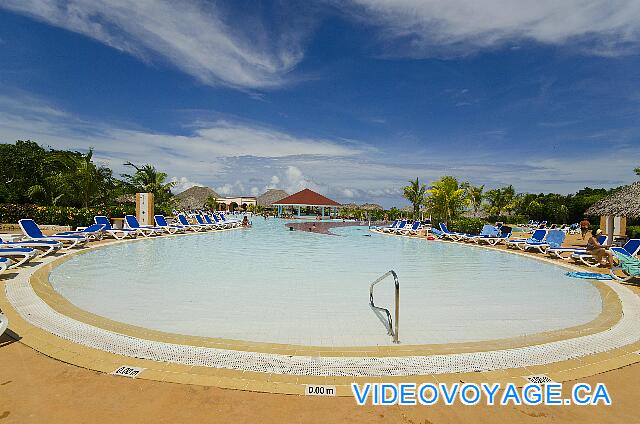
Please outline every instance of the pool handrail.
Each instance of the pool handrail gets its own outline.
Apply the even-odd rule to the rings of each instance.
[[[394,270],[389,270],[371,283],[370,288],[370,307],[381,310],[386,313],[389,325],[389,331],[393,338],[393,343],[399,343],[398,335],[399,317],[399,291],[400,289],[398,277]],[[395,288],[395,331],[393,327],[394,320],[392,320],[390,311],[388,309],[376,306],[374,300],[373,290],[375,285],[382,281],[390,275],[393,276]]]

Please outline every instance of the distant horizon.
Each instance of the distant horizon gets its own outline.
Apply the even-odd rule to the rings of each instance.
[[[490,190],[512,184],[517,192],[572,194],[585,187],[610,189],[638,180],[632,169],[640,165],[640,13],[637,2],[578,1],[519,3],[507,8],[498,0],[430,2],[361,0],[305,2],[300,0],[272,2],[186,0],[182,2],[140,0],[125,7],[118,2],[6,0],[0,6],[0,143],[29,139],[54,149],[94,150],[94,160],[122,174],[125,162],[153,165],[176,183],[176,194],[194,185],[210,187],[222,196],[256,196],[273,187],[291,194],[306,186],[341,203],[377,203],[384,207],[409,205],[402,197],[402,187],[417,177],[427,185],[447,174]]]

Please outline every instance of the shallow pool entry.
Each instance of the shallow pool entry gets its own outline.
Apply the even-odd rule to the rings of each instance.
[[[597,317],[603,307],[600,294],[590,281],[567,278],[564,269],[529,258],[456,244],[379,235],[368,232],[367,227],[345,227],[332,229],[339,237],[288,230],[285,220],[255,220],[253,229],[153,239],[113,245],[73,257],[52,271],[49,280],[56,291],[80,308],[113,320],[151,329],[181,334],[251,341],[320,346],[364,346],[393,344],[385,326],[369,306],[369,284],[382,274],[393,268],[401,278],[400,342],[405,345],[478,341],[522,336],[585,324]],[[376,288],[376,304],[393,311],[394,291],[390,283]]]

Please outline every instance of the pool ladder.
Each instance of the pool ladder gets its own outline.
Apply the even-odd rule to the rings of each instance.
[[[399,284],[398,277],[395,271],[391,270],[382,275],[370,284],[370,304],[371,308],[385,312],[388,323],[388,334],[393,337],[393,343],[399,343],[398,334],[399,308]],[[388,309],[376,306],[374,302],[374,286],[389,276],[393,276],[395,287],[395,319],[392,319],[391,313]],[[394,327],[394,321],[395,323],[395,330]]]

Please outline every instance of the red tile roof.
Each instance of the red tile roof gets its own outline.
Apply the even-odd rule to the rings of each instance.
[[[273,203],[273,205],[298,205],[321,206],[340,206],[340,204],[309,189],[305,189]]]

